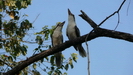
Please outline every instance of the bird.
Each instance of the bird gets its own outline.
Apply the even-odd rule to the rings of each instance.
[[[55,46],[63,43],[63,40],[62,29],[65,22],[65,21],[61,23],[58,23],[53,31],[51,38],[52,40],[52,46]],[[61,56],[62,58],[62,53],[60,52],[54,54],[55,58],[56,66],[59,67],[60,67],[62,63],[62,59]]]
[[[78,37],[80,37],[80,32],[77,26],[75,20],[75,18],[74,13],[73,15],[69,9],[68,10],[68,23],[66,31],[66,34],[69,40],[72,40]],[[82,44],[76,44],[78,45],[74,45],[74,49],[75,47],[76,51],[79,51],[79,53],[82,57],[86,57],[86,52],[82,46]]]

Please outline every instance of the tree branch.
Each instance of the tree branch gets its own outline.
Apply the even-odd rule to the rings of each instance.
[[[126,33],[118,31],[110,30],[101,28],[97,28],[95,31],[95,34],[96,32],[98,36],[99,35],[101,37],[107,37],[117,39],[125,40],[126,41],[133,42],[133,37],[132,39],[133,35],[133,34]]]
[[[82,15],[81,13],[79,16],[81,17],[91,25],[91,27],[95,28],[93,29],[97,28],[97,24],[89,17],[88,17],[86,13],[81,10]]]
[[[3,74],[6,75],[14,75],[26,67],[34,62],[38,61],[39,60],[43,59],[43,58],[53,54],[64,50],[69,47],[77,44],[82,43],[86,41],[89,41],[98,37],[104,37],[102,36],[107,37],[118,39],[125,40],[131,42],[133,42],[133,35],[131,34],[117,31],[100,28],[98,28],[93,32],[89,33],[83,36],[76,38],[77,39],[67,41],[64,43],[51,48],[51,49],[46,50],[40,53],[30,57],[21,63],[20,64],[9,71]]]
[[[119,13],[119,12],[126,0],[123,0],[123,1],[117,11],[116,11],[104,19],[98,26],[100,26],[108,19],[117,13]],[[119,18],[119,17],[118,16],[118,18]]]

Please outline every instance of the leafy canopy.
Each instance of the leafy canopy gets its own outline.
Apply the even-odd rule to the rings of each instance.
[[[54,28],[53,26],[50,30],[48,27],[49,26],[44,26],[40,32],[37,32],[33,34],[36,36],[34,43],[33,41],[26,41],[23,39],[27,37],[25,36],[28,35],[28,31],[32,29],[33,29],[33,24],[27,19],[24,18],[28,16],[26,15],[22,15],[24,16],[20,17],[19,10],[27,8],[30,4],[31,6],[31,0],[0,0],[0,50],[1,48],[0,55],[0,71],[1,73],[6,72],[9,70],[10,70],[20,63],[24,62],[23,61],[22,59],[19,59],[23,56],[26,60],[27,53],[28,55],[27,51],[30,44],[35,43],[38,47],[31,51],[34,53],[30,53],[34,55],[36,54],[36,53],[44,51],[44,49],[52,48],[51,47],[51,45],[44,45],[44,41],[45,41],[49,40],[51,33],[52,35],[53,29]],[[43,68],[40,68],[49,75],[57,74],[60,75],[67,75],[67,73],[66,72],[62,73],[62,70],[68,70],[70,66],[72,69],[74,66],[72,61],[77,62],[77,54],[73,53],[74,54],[71,54],[70,58],[66,59],[62,54],[62,59],[64,60],[63,64],[61,67],[57,67],[55,64],[55,57],[56,56],[52,55],[48,57],[45,57],[45,58],[37,62],[36,62],[22,70],[19,74],[26,75],[29,73],[33,75],[40,75],[42,74],[38,71],[38,67],[41,67],[43,64]],[[10,20],[8,20],[7,21],[6,16],[10,16]],[[28,43],[29,45],[28,45],[24,43]],[[46,66],[45,64],[47,63],[48,65]]]

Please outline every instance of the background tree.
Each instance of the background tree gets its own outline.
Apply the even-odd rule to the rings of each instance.
[[[63,73],[63,71],[61,72],[60,69],[55,66],[53,62],[54,57],[52,55],[51,58],[45,56],[48,56],[56,52],[58,52],[58,50],[62,50],[76,43],[79,43],[84,42],[88,40],[91,40],[97,37],[103,36],[108,37],[119,39],[121,39],[132,42],[132,35],[127,33],[120,32],[113,30],[105,29],[101,28],[97,28],[96,23],[91,23],[90,24],[94,29],[94,31],[90,32],[89,35],[86,35],[80,38],[78,38],[72,41],[65,42],[65,43],[54,48],[53,48],[49,49],[50,47],[50,45],[51,44],[45,43],[49,41],[49,39],[48,37],[51,32],[52,34],[52,29],[47,28],[47,26],[44,26],[42,31],[39,31],[35,34],[37,35],[36,38],[31,37],[29,38],[34,38],[29,40],[33,40],[36,39],[36,41],[30,41],[30,42],[26,40],[21,38],[19,39],[21,43],[18,44],[23,45],[21,44],[27,45],[24,43],[29,42],[27,43],[32,43],[37,42],[38,44],[34,50],[33,48],[33,53],[29,53],[31,54],[29,55],[33,57],[27,57],[26,61],[21,61],[23,60],[18,59],[20,55],[21,54],[26,55],[26,49],[25,52],[18,50],[21,51],[17,53],[19,54],[18,56],[16,51],[19,49],[21,49],[20,47],[16,49],[12,52],[8,54],[5,55],[4,52],[1,56],[6,58],[6,56],[9,61],[9,56],[13,58],[12,59],[13,63],[11,61],[9,64],[2,60],[2,65],[3,63],[5,64],[1,66],[7,65],[4,67],[7,68],[6,66],[8,66],[10,70],[10,63],[11,65],[15,62],[16,64],[15,63],[13,67],[10,72],[9,70],[7,73],[11,74],[11,73],[13,74],[17,72],[21,69],[22,69],[27,66],[23,66],[23,65],[27,65],[28,66],[28,68],[26,68],[22,71],[20,72],[23,74],[28,74],[26,73],[33,74],[37,74],[41,73],[37,71],[36,67],[40,67],[39,65],[42,64],[44,64],[43,68],[41,67],[44,72],[48,73],[49,74],[54,74],[55,72],[59,74],[60,73]],[[71,56],[70,60],[68,59],[69,64],[65,63],[62,67],[63,70],[64,68],[67,70],[69,66],[73,67],[72,62],[71,64],[72,60],[71,58],[76,61],[75,59],[77,59],[77,54],[72,54],[72,58]],[[87,22],[91,21],[91,19],[88,20],[88,18],[83,16],[87,15],[82,11],[82,14],[80,16],[84,18]],[[13,17],[12,16],[13,14],[11,16],[12,19],[11,21],[14,20],[14,21],[20,19],[19,16],[17,18]],[[12,38],[14,35],[12,31],[9,32],[11,33],[8,37],[8,38]],[[3,11],[6,13],[10,15],[11,13],[11,11],[7,10],[8,11]],[[38,60],[43,58],[45,59],[38,62],[36,62],[34,62]],[[120,18],[118,19],[117,19],[116,23],[119,23],[119,21],[121,22]],[[9,47],[15,46],[16,47],[17,45],[13,43],[11,44],[13,45]],[[12,55],[10,54],[14,52],[17,55]],[[46,64],[46,62],[50,62],[51,63],[50,65]],[[5,70],[1,72],[5,72],[7,71],[7,69],[3,69]],[[24,32],[25,34],[29,34],[30,33]],[[46,51],[43,51],[47,49],[48,49],[50,50]],[[29,66],[28,65],[31,64],[32,61],[33,64]],[[96,44],[93,46],[98,47]],[[18,61],[20,64],[17,66]],[[81,8],[79,8],[78,11],[81,10]],[[119,7],[120,3],[121,5],[121,1],[118,6]],[[87,31],[88,33],[88,29],[86,29]],[[45,64],[43,63],[41,62],[45,62]],[[16,29],[18,28],[13,27]],[[113,13],[115,11],[114,9]],[[84,24],[83,21],[82,24]],[[19,26],[20,25],[16,26],[19,27]],[[35,30],[34,28],[33,32]],[[93,62],[94,61],[90,62],[93,63]],[[80,71],[82,70],[80,69],[79,69]],[[33,23],[36,25],[34,22]],[[106,61],[108,60],[107,58]],[[67,8],[69,8],[68,6]],[[65,8],[64,10],[66,10]],[[16,12],[12,12],[14,13]],[[17,11],[16,13],[18,13]],[[95,20],[93,21],[95,22]],[[87,25],[86,23],[85,25]],[[116,25],[115,23],[114,25]],[[25,25],[24,27],[26,27]],[[3,29],[5,29],[4,27]],[[20,28],[19,30],[21,30]],[[29,44],[31,45],[33,44]],[[29,45],[28,47],[30,47]],[[90,45],[89,47],[91,47]],[[27,51],[29,51],[28,49]],[[72,51],[74,51],[73,49]],[[100,49],[99,51],[101,51]],[[21,56],[22,59],[22,55]],[[92,60],[94,60],[93,58]],[[80,67],[82,67],[81,65]],[[91,72],[93,72],[92,70]],[[64,22],[64,19],[63,20]],[[86,38],[87,37],[89,38]],[[3,42],[2,43],[3,45]],[[41,54],[38,54],[39,53]],[[69,55],[70,57],[70,54]],[[98,64],[98,61],[97,62]]]
[[[1,67],[0,69],[1,73],[3,73],[14,68],[16,66],[22,63],[23,61],[24,60],[20,58],[22,57],[27,58],[29,57],[26,57],[27,53],[27,50],[28,46],[24,43],[28,43],[30,44],[35,43],[33,44],[39,45],[33,51],[32,55],[34,56],[36,54],[43,51],[45,51],[41,49],[46,48],[47,49],[51,47],[51,45],[43,45],[43,42],[49,39],[50,35],[52,32],[54,27],[51,29],[46,28],[49,26],[44,26],[42,29],[42,31],[35,33],[36,37],[35,39],[32,39],[36,41],[29,41],[25,40],[25,36],[29,35],[28,32],[29,30],[34,29],[32,25],[34,23],[30,23],[28,19],[25,18],[29,15],[23,14],[22,16],[19,11],[23,8],[25,9],[26,8],[31,4],[31,0],[11,0],[4,0],[0,1],[0,10],[1,14],[0,21],[1,21],[0,23],[1,29],[0,27],[1,32],[0,37],[1,35],[1,41],[0,46],[1,44],[1,48],[0,63]],[[13,73],[16,74],[20,74],[27,75],[28,73],[34,75],[40,75],[40,73],[36,68],[40,66],[40,64],[44,64],[41,62],[51,63],[49,64],[53,66],[50,66],[50,67],[46,65],[44,71],[48,73],[49,75],[57,73],[59,74],[63,73],[58,69],[64,69],[63,68],[67,70],[69,65],[71,65],[71,68],[73,68],[72,60],[74,60],[76,63],[76,54],[72,54],[70,58],[68,60],[65,65],[63,65],[59,68],[56,67],[55,65],[54,56],[51,56],[49,60],[49,57],[45,57],[45,62],[44,59],[41,60],[32,64],[32,65],[25,68],[21,71],[18,71],[18,73]],[[11,17],[9,18],[11,19],[6,19],[7,16]],[[63,56],[62,59],[65,59]],[[11,73],[8,74],[12,75]],[[64,74],[66,74],[65,72]],[[47,70],[49,71],[46,71]]]

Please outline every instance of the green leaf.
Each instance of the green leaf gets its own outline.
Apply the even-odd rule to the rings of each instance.
[[[35,51],[39,49],[37,48],[34,49]]]
[[[9,55],[8,60],[9,62],[13,62],[13,58],[10,56]]]
[[[40,62],[43,63],[44,61],[44,59],[41,59]]]
[[[74,68],[73,64],[74,63],[70,64],[71,68]]]
[[[51,70],[53,71],[55,69],[52,65]]]
[[[63,75],[68,75],[65,71]]]
[[[50,59],[47,57],[44,58],[48,61]]]
[[[40,46],[43,42],[43,41],[41,37],[42,36],[36,36],[36,41]]]
[[[52,75],[52,72],[54,71],[50,71],[49,70],[48,75]]]
[[[41,75],[40,72],[39,72],[36,70],[32,70],[33,75]]]
[[[50,61],[51,65],[54,65],[54,58],[56,57],[52,56],[51,55]]]
[[[3,44],[1,42],[0,44],[0,48],[3,48]]]
[[[61,75],[63,73],[57,68],[54,73],[54,75]]]
[[[64,70],[68,70],[69,66],[67,63],[64,68],[66,69]]]
[[[76,63],[78,58],[76,53],[72,53],[71,56],[74,61],[75,61]]]
[[[17,8],[18,8],[19,11],[21,8],[21,2],[20,1],[16,1],[16,3],[15,3]]]
[[[23,55],[26,55],[27,53],[27,48],[26,50],[25,46],[20,47],[22,46],[19,47]]]
[[[36,69],[37,65],[35,63],[31,66],[35,69]]]
[[[73,65],[73,63],[72,59],[69,59],[69,64],[71,67],[71,68],[75,67]]]

